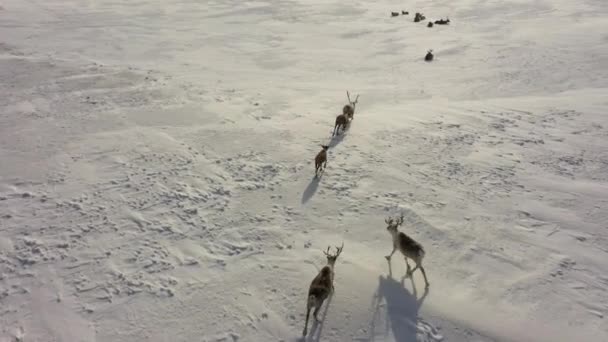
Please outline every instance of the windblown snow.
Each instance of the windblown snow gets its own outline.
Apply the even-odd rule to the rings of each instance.
[[[361,342],[468,341],[608,341],[608,2],[601,0],[416,1],[412,2],[312,0],[216,1],[5,0],[0,3],[0,341],[357,341]],[[344,242],[344,249],[335,266],[335,289],[306,338],[302,339],[308,286],[326,261],[323,251]],[[389,268],[385,257],[393,248],[384,218],[404,214],[402,230],[425,247],[424,265],[431,285],[426,291],[420,272],[405,278],[405,261],[396,253]],[[361,95],[353,121],[344,134],[331,139],[334,120],[347,102],[346,91]],[[313,161],[322,144],[330,144],[326,173],[315,180]],[[449,17],[451,23],[428,28],[427,22]],[[414,23],[414,12],[425,13],[426,21]],[[428,64],[423,57],[431,48],[436,58]],[[410,11],[392,18],[391,12]]]

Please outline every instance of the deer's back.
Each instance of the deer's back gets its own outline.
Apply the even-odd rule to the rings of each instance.
[[[323,151],[319,152],[316,157],[315,160],[317,164],[324,162],[326,159],[326,153],[323,149]]]
[[[317,276],[312,280],[309,290],[309,296],[314,296],[317,298],[326,298],[329,294],[330,290],[332,286],[332,277],[331,270],[326,265]]]
[[[398,249],[406,256],[413,259],[421,259],[424,255],[424,249],[422,245],[413,239],[403,232],[399,232],[398,237]]]

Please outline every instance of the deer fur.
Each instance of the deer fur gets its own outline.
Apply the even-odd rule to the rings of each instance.
[[[348,122],[347,115],[345,114],[341,114],[336,117],[334,129],[332,133],[332,137],[341,132],[339,131],[344,131],[346,126]]]
[[[325,169],[327,162],[327,151],[329,147],[329,146],[325,145],[321,145],[322,149],[316,156],[315,159],[315,175],[318,175],[320,171]]]
[[[355,109],[358,102],[359,95],[357,95],[354,101],[351,100],[349,91],[346,91],[347,95],[348,103],[343,108],[342,113],[336,117],[334,129],[332,133],[332,137],[340,133],[340,129],[343,132],[346,128],[346,127],[354,118]]]
[[[339,255],[341,254],[344,244],[340,247],[336,247],[336,254],[329,254],[330,248],[328,245],[327,251],[323,251],[327,259],[327,265],[323,267],[317,275],[312,281],[309,288],[307,302],[305,326],[303,332],[303,336],[307,336],[307,331],[310,312],[314,307],[313,318],[319,323],[318,313],[325,300],[326,300],[334,290],[333,280],[334,282],[334,265]]]
[[[403,214],[397,220],[390,218],[384,219],[387,224],[387,229],[392,236],[393,244],[393,249],[390,255],[386,255],[386,259],[390,262],[392,256],[397,249],[402,253],[405,258],[407,269],[406,276],[411,276],[415,270],[419,269],[423,275],[427,289],[430,286],[423,266],[422,265],[422,261],[425,255],[425,251],[422,245],[404,233],[398,231],[398,227],[402,225],[403,221]],[[415,268],[411,269],[407,258],[414,260]]]
[[[356,105],[358,102],[359,95],[357,95],[354,101],[351,100],[349,91],[347,91],[347,98],[349,103],[343,107],[343,115],[346,115],[347,119],[352,120],[354,119],[354,115],[356,107]]]

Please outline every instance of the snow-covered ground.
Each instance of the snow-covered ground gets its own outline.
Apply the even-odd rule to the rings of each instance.
[[[117,0],[3,0],[0,4],[0,341],[297,341],[303,331],[307,286],[326,261],[322,252],[329,245],[345,245],[336,267],[335,294],[321,312],[322,324],[314,324],[309,341],[608,341],[608,4],[605,0],[413,1],[269,0],[265,1]],[[404,280],[405,262],[395,255],[390,271],[384,257],[392,248],[383,218],[404,213],[403,230],[426,246],[425,266],[431,285],[426,292],[420,272]],[[331,140],[334,119],[346,102],[345,90],[361,95],[352,126],[344,135]],[[313,158],[325,142],[330,144],[328,167],[321,180],[314,180]],[[427,29],[426,21],[448,16],[452,24]],[[426,50],[434,49],[435,62],[423,62]],[[414,12],[423,12],[428,20],[413,23]],[[390,18],[390,11],[410,11],[410,15]]]

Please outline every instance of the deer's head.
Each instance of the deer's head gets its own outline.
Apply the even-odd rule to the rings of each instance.
[[[336,251],[336,253],[334,254],[330,253],[330,246],[328,246],[327,251],[323,251],[326,256],[328,265],[330,265],[333,267],[337,259],[341,253],[343,249],[344,244],[342,243],[343,244],[339,247],[335,247]]]
[[[397,232],[399,226],[401,226],[404,220],[404,218],[402,214],[400,217],[395,219],[395,218],[388,217],[385,221],[387,225],[387,230],[390,232]]]

